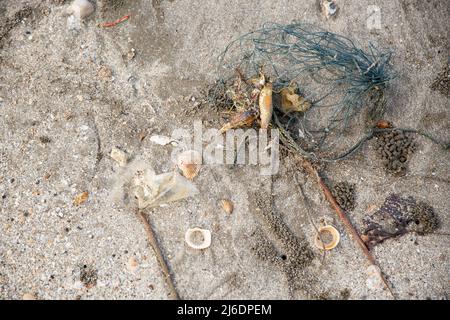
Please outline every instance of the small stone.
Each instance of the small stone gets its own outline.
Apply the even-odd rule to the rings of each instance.
[[[78,206],[84,203],[88,200],[89,195],[90,194],[86,191],[79,194],[74,198],[73,205]]]
[[[131,48],[129,52],[128,50],[127,56],[127,60],[129,61],[133,60],[136,54],[136,50],[133,48]]]
[[[383,288],[383,284],[381,276],[381,272],[380,268],[375,265],[370,265],[367,269],[366,271],[368,275],[368,277],[366,280],[366,285],[369,289],[373,290],[377,290]]]
[[[97,74],[100,79],[104,81],[110,81],[112,78],[112,71],[109,67],[105,66],[101,66]]]
[[[127,263],[127,269],[132,272],[135,272],[138,268],[139,264],[137,260],[135,259],[137,258],[131,257],[130,257]]]
[[[94,11],[95,10],[93,4],[87,0],[75,0],[69,7],[67,10],[67,14],[72,15],[79,19],[84,19],[91,15]]]

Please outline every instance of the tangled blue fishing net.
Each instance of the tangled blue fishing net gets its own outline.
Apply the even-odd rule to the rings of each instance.
[[[366,127],[357,124],[373,122],[381,118],[386,106],[384,92],[386,86],[393,77],[390,67],[391,51],[382,51],[370,44],[366,50],[361,49],[349,38],[319,28],[310,24],[298,23],[286,25],[272,23],[264,25],[261,29],[246,34],[231,42],[220,56],[221,80],[217,82],[215,90],[211,96],[220,91],[231,82],[237,70],[244,77],[252,78],[261,71],[272,80],[275,94],[285,87],[295,84],[298,93],[312,102],[311,108],[304,113],[280,114],[277,110],[276,98],[274,99],[275,113],[274,125],[285,130],[302,151],[321,159],[340,159],[352,153],[358,146],[358,141],[343,142],[342,134],[349,130],[360,130],[364,136]]]

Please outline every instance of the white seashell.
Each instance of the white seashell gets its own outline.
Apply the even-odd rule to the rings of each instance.
[[[197,227],[195,228],[191,228],[186,231],[185,236],[185,240],[188,245],[192,248],[195,249],[200,250],[208,248],[211,244],[211,233],[209,230],[203,229]],[[197,241],[193,238],[196,236],[201,236],[202,239],[199,241]]]
[[[182,172],[184,177],[191,180],[199,173],[201,167],[202,161],[202,155],[197,151],[193,150],[189,150],[183,152],[178,155],[177,159],[177,163],[178,167]]]
[[[150,140],[151,141],[154,143],[161,145],[166,145],[174,141],[172,138],[165,136],[159,135],[155,135],[151,137]]]
[[[377,290],[383,288],[383,282],[381,276],[381,270],[378,266],[374,265],[370,265],[367,269],[366,271],[368,276],[366,280],[366,285],[369,289],[373,290]]]
[[[83,19],[91,15],[94,11],[95,10],[93,4],[87,0],[76,0],[68,7],[67,12],[67,14],[72,15],[80,19]]]
[[[336,228],[330,225],[328,225],[319,228],[318,233],[316,236],[314,240],[316,247],[320,249],[330,250],[336,247],[340,241],[340,235]],[[324,239],[326,235],[331,236],[331,239]],[[319,236],[320,233],[320,238]]]
[[[116,147],[113,147],[110,154],[111,158],[117,162],[120,166],[126,166],[128,161],[128,157],[125,151],[123,151],[120,149]]]

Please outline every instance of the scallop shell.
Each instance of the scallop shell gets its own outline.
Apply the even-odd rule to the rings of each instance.
[[[259,97],[259,105],[261,124],[261,128],[263,129],[267,129],[270,123],[272,116],[273,109],[272,100],[272,84],[267,82],[261,90]]]
[[[183,176],[192,181],[194,177],[197,176],[200,170],[202,161],[202,155],[197,151],[193,150],[189,150],[179,154],[177,158],[177,164],[179,168],[182,172]]]
[[[221,199],[221,203],[224,210],[227,214],[231,214],[232,213],[234,209],[234,205],[232,201],[227,199],[223,199],[222,201]]]
[[[191,228],[186,231],[185,236],[185,240],[186,242],[191,248],[195,249],[200,250],[208,248],[211,244],[211,232],[208,230],[195,227],[196,228]],[[203,236],[203,241],[200,243],[195,243],[192,239],[195,233],[199,233]]]
[[[331,225],[327,225],[319,228],[318,233],[315,238],[314,241],[317,248],[321,249],[330,250],[336,247],[340,241],[340,235],[337,229]],[[329,233],[332,237],[332,241],[325,243],[324,244],[319,236],[319,234],[324,235],[322,234]]]

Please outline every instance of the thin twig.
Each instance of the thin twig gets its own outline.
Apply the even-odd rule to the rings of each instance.
[[[152,228],[149,222],[143,212],[136,208],[136,214],[139,219],[142,223],[146,232],[148,240],[151,246],[154,251],[162,272],[164,276],[165,281],[168,287],[170,292],[169,297],[174,300],[179,300],[180,298],[173,282],[170,272],[156,238]]]
[[[326,184],[312,164],[307,160],[303,159],[302,163],[304,167],[311,175],[315,177],[323,192],[327,200],[338,215],[341,221],[344,225],[351,236],[354,240],[359,246],[371,264],[378,265],[375,259],[368,249],[367,247],[360,237],[358,233],[345,213],[341,208],[332,194],[330,190]],[[382,273],[380,273],[381,279],[390,293],[394,299],[396,298],[389,284]]]

